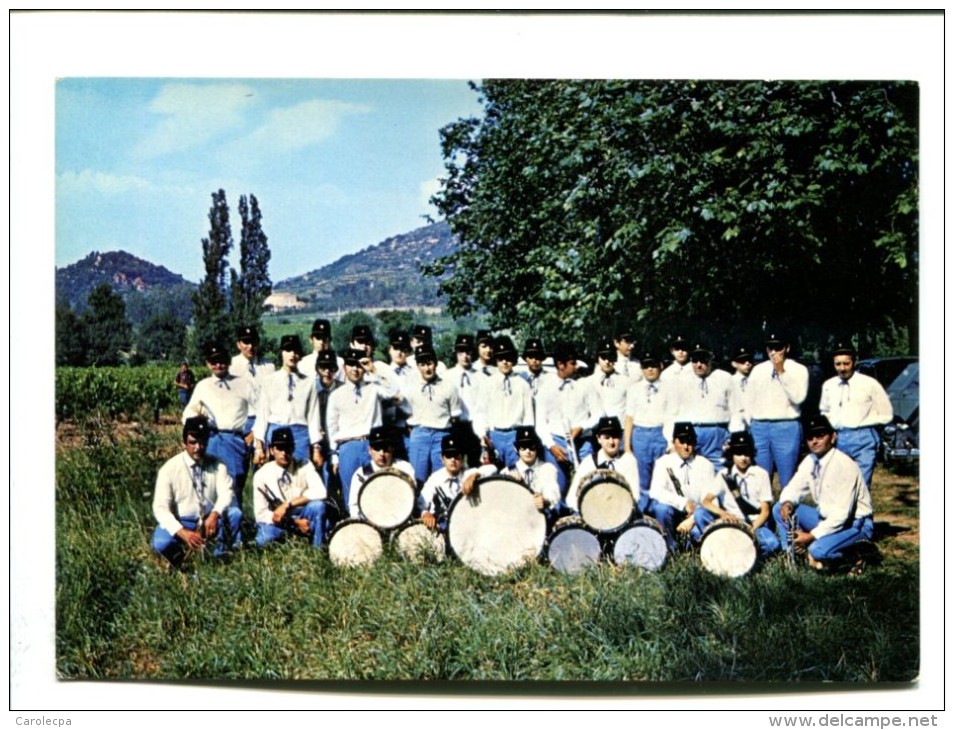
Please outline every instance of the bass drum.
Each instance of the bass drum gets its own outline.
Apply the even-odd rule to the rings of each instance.
[[[407,522],[413,514],[417,499],[416,485],[413,479],[402,471],[390,467],[371,474],[360,487],[358,497],[358,507],[361,515],[369,522],[381,529],[387,530],[399,527]]]
[[[383,553],[384,543],[383,535],[376,527],[365,521],[356,519],[348,519],[338,523],[332,531],[329,538],[328,549],[329,558],[333,564],[339,567],[355,567],[373,564]]]
[[[663,528],[657,521],[649,517],[644,517],[635,521],[620,532],[612,543],[612,554],[615,565],[630,565],[652,571],[658,571],[664,566],[668,558],[668,551]]]
[[[598,564],[602,551],[602,547],[596,531],[584,524],[580,517],[574,515],[561,518],[555,524],[546,546],[546,557],[551,566],[560,573],[575,574]]]
[[[543,513],[537,510],[531,490],[518,480],[500,474],[477,479],[469,497],[459,493],[451,504],[448,512],[447,541],[451,553],[467,566],[485,575],[497,575],[536,560],[541,554],[546,537],[546,519]]]
[[[586,524],[601,534],[614,532],[620,529],[632,520],[637,511],[636,505],[629,484],[623,477],[613,470],[601,469],[585,476],[578,486],[577,501],[579,514]]]
[[[420,520],[415,520],[396,532],[392,537],[392,544],[399,555],[410,562],[421,563],[432,561],[443,561],[446,553],[446,542],[443,534],[435,530],[428,529]]]
[[[702,535],[699,554],[703,567],[713,574],[729,577],[739,577],[748,574],[754,567],[758,558],[758,543],[753,529],[747,523],[717,520],[708,525]]]

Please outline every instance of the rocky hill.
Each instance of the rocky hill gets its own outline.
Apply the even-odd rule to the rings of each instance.
[[[273,284],[273,291],[292,293],[311,307],[322,309],[333,309],[345,305],[349,308],[440,306],[436,280],[422,277],[419,266],[456,250],[456,240],[446,223],[437,223],[403,234],[394,236],[358,252],[344,256],[331,263],[302,275],[286,279]]]
[[[73,264],[56,270],[55,277],[55,288],[57,303],[67,303],[72,308],[82,308],[90,292],[102,283],[110,283],[117,292],[125,295],[135,292],[146,293],[152,291],[169,290],[195,286],[180,275],[123,251],[107,252],[92,252],[85,258]]]

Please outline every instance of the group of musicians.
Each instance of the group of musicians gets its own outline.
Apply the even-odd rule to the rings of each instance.
[[[545,349],[540,339],[529,338],[520,353],[510,337],[485,331],[457,335],[451,368],[437,357],[428,326],[390,337],[387,363],[374,358],[376,344],[369,326],[355,326],[345,352],[331,350],[331,322],[318,318],[311,329],[311,352],[307,357],[297,334],[280,338],[281,363],[272,364],[259,357],[257,332],[240,327],[233,357],[220,342],[207,347],[205,358],[212,375],[199,382],[183,412],[183,451],[160,468],[154,498],[154,548],[178,566],[186,552],[212,541],[220,554],[241,544],[241,497],[251,467],[257,545],[300,532],[320,547],[337,519],[361,517],[357,496],[365,479],[382,468],[403,471],[419,488],[417,512],[428,527],[445,530],[449,505],[461,490],[467,495],[479,476],[500,472],[526,483],[549,524],[578,510],[581,487],[593,473],[614,472],[628,484],[639,513],[659,522],[671,550],[698,543],[710,523],[717,520],[747,523],[763,554],[795,548],[817,569],[838,563],[850,545],[874,537],[870,485],[878,444],[878,427],[892,420],[891,404],[878,382],[854,370],[857,356],[851,345],[839,345],[834,352],[835,376],[823,384],[818,414],[803,423],[800,411],[809,391],[808,368],[789,357],[790,343],[782,333],[766,337],[764,359],[742,346],[730,356],[734,374],[713,367],[713,351],[705,345],[673,337],[667,359],[649,351],[633,359],[633,334],[621,330],[599,344],[592,372],[582,376],[578,352],[567,342]],[[777,472],[781,493],[773,508],[772,474]],[[809,455],[798,463],[803,444]]]

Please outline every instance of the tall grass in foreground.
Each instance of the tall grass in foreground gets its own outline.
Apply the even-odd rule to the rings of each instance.
[[[84,445],[61,452],[57,466],[57,669],[63,678],[175,678],[268,680],[439,680],[800,681],[911,681],[918,674],[918,567],[915,559],[888,557],[883,566],[855,578],[789,571],[783,559],[770,561],[755,574],[740,580],[722,579],[703,571],[694,556],[679,555],[658,574],[608,566],[572,578],[535,564],[506,577],[487,578],[451,562],[409,566],[390,554],[368,569],[336,570],[325,554],[297,541],[264,550],[244,550],[228,562],[197,560],[188,574],[167,573],[148,548],[151,491],[157,465],[177,449],[178,432],[142,429],[120,443],[94,429]]]

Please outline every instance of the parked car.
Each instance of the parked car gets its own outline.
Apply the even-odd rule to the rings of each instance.
[[[914,356],[894,356],[888,357],[867,358],[859,360],[856,365],[856,371],[875,378],[886,390],[896,379],[909,364],[918,362],[918,358]]]
[[[918,462],[920,454],[919,439],[919,361],[914,357],[886,388],[894,413],[894,421],[882,428],[881,458],[887,464],[914,464]]]

